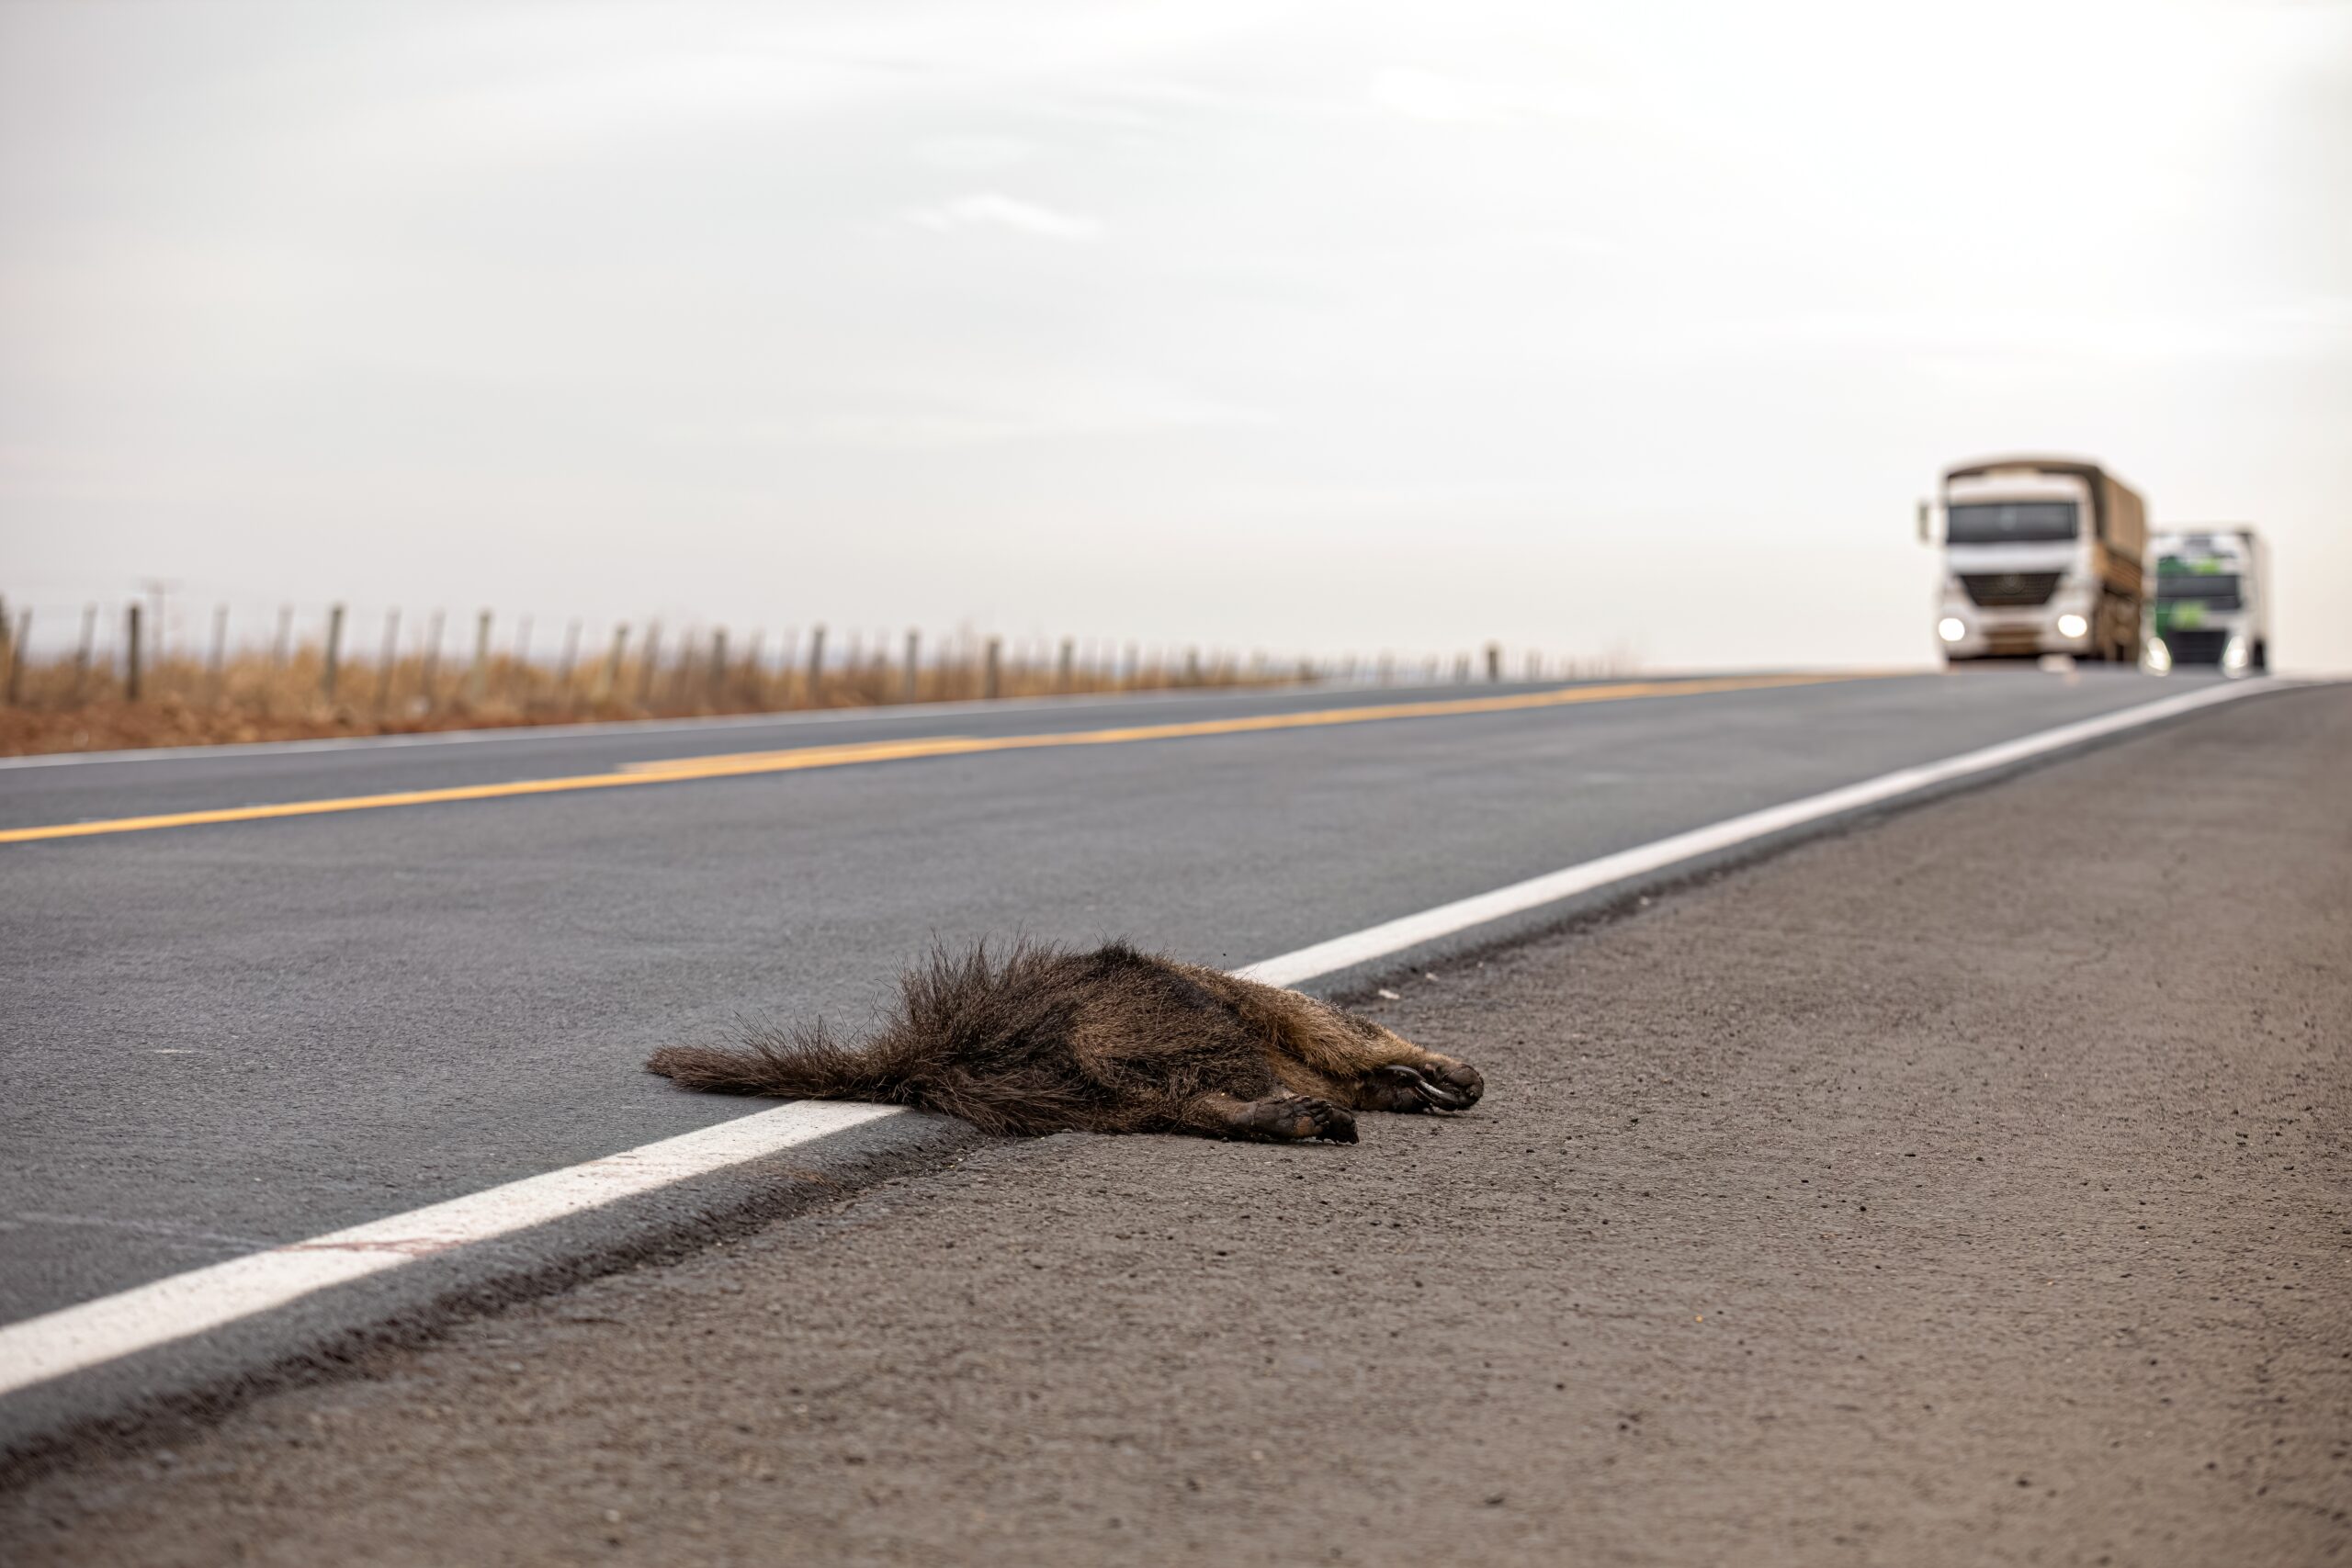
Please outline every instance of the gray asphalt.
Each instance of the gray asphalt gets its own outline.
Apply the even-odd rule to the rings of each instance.
[[[2193,686],[2122,673],[1907,678],[1074,750],[1010,753],[0,847],[0,1018],[10,1082],[0,1129],[0,1320],[17,1319],[252,1250],[462,1194],[743,1113],[743,1103],[683,1095],[636,1070],[657,1043],[721,1034],[741,1016],[862,1020],[922,943],[1016,933],[1088,942],[1115,934],[1209,964],[1237,964],[1747,810]],[[0,821],[17,825],[601,771],[630,761],[920,734],[1006,734],[1387,701],[1395,693],[1283,693],[981,709],[479,741],[0,770]]]
[[[1486,1070],[1488,1097],[1461,1118],[1365,1117],[1361,1145],[1304,1148],[1073,1135],[986,1145],[663,1267],[616,1273],[358,1361],[343,1376],[0,1493],[0,1540],[20,1563],[1396,1563],[2212,1565],[2327,1563],[2352,1556],[2352,1140],[2351,693],[2338,687],[2248,701],[1661,895],[1645,908],[1396,981],[1382,1021]]]

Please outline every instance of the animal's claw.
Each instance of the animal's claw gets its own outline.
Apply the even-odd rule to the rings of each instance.
[[[1394,1090],[1408,1092],[1420,1105],[1432,1110],[1449,1111],[1464,1110],[1475,1104],[1483,1094],[1483,1079],[1476,1070],[1460,1063],[1433,1064],[1391,1064],[1376,1069],[1371,1076],[1389,1085]]]

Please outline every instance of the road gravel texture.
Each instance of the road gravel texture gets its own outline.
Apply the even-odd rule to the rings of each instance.
[[[1624,917],[1391,983],[1384,1021],[1486,1069],[1487,1102],[1459,1119],[1367,1117],[1359,1146],[1292,1148],[1138,1137],[1004,1142],[673,1265],[609,1278],[376,1359],[349,1380],[270,1395],[209,1430],[37,1478],[0,1501],[0,1538],[15,1563],[1179,1562],[2304,1563],[2352,1560],[2352,693],[2318,689],[2236,706],[1659,897]]]

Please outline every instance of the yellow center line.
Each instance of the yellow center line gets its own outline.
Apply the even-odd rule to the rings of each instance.
[[[0,830],[0,844],[458,802],[485,800],[809,770],[907,760],[1071,746],[1107,745],[1426,717],[1509,712],[1645,697],[1699,694],[1873,678],[1868,675],[1815,674],[1626,682],[1498,696],[1427,701],[1115,728],[999,737],[948,736],[665,760],[628,764],[608,773],[51,825]]]

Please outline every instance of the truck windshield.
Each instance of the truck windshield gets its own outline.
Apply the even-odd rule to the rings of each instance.
[[[1947,542],[1954,544],[1983,544],[2068,541],[2077,536],[2077,503],[2071,502],[2015,502],[1954,504],[1948,508]]]
[[[2161,573],[2157,579],[2156,596],[2160,603],[2196,602],[2216,610],[2239,609],[2241,595],[2240,577],[2232,574],[2186,573]]]

